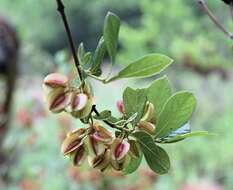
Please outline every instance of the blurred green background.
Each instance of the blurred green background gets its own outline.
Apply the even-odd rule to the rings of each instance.
[[[195,0],[139,0],[127,0],[123,2],[116,0],[65,0],[66,10],[76,43],[84,42],[86,49],[91,50],[95,47],[102,32],[103,20],[108,10],[116,13],[122,20],[122,27],[120,33],[119,53],[117,57],[117,64],[114,69],[118,69],[123,65],[144,54],[154,52],[166,54],[175,60],[175,64],[163,74],[167,75],[174,87],[174,91],[185,89],[194,92],[198,100],[198,107],[191,122],[193,130],[206,130],[219,135],[212,137],[198,138],[192,139],[173,145],[167,145],[163,147],[169,152],[172,164],[169,174],[162,176],[156,176],[145,166],[141,166],[140,170],[130,176],[124,177],[120,175],[104,176],[86,167],[80,168],[74,168],[70,166],[69,160],[64,159],[60,151],[60,145],[65,134],[68,130],[81,126],[78,122],[66,115],[51,115],[43,101],[43,96],[41,86],[43,78],[46,74],[57,70],[68,73],[72,68],[67,46],[67,40],[60,17],[56,11],[56,5],[55,1],[42,0],[38,1],[28,0],[0,0],[0,14],[9,19],[16,28],[19,34],[21,43],[20,58],[20,76],[17,81],[17,89],[14,96],[13,113],[11,127],[4,144],[5,150],[8,154],[10,163],[7,169],[8,178],[6,182],[0,182],[0,190],[41,190],[116,189],[136,190],[140,189],[171,190],[232,190],[233,184],[233,153],[232,149],[233,137],[233,60],[232,41],[219,31],[202,11]],[[116,102],[120,98],[125,86],[130,85],[134,87],[147,85],[150,80],[122,81],[105,86],[95,81],[94,86],[97,104],[102,108],[112,108],[117,115]],[[228,7],[219,0],[207,0],[208,4],[226,27],[233,29],[233,26]],[[107,59],[104,68],[108,69]]]

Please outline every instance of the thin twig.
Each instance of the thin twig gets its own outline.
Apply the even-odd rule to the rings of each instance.
[[[208,7],[204,0],[198,0],[198,2],[202,8],[206,13],[209,17],[222,32],[226,34],[229,38],[233,40],[233,34],[228,31],[220,22],[217,18]]]
[[[233,21],[233,2],[231,2],[230,5],[230,11],[232,19]]]
[[[103,120],[103,122],[112,128],[113,128],[123,131],[123,130],[127,131],[128,130],[121,128],[123,127],[119,127],[106,120]],[[100,114],[96,108],[96,105],[93,105],[92,109],[94,113],[98,116],[100,115]]]
[[[73,56],[76,68],[77,68],[80,80],[84,85],[84,82],[82,74],[82,69],[78,60],[78,58],[76,52],[76,47],[75,47],[73,39],[69,25],[66,17],[64,4],[63,4],[62,0],[56,0],[57,2],[57,9],[59,13],[60,13],[65,27],[69,42],[70,46]],[[122,131],[123,130],[127,130],[122,128],[121,128],[111,123],[106,120],[103,121],[112,128],[114,128]],[[96,105],[93,105],[92,110],[98,117],[99,113],[96,108]]]
[[[58,5],[57,9],[61,16],[63,21],[68,38],[70,46],[72,53],[76,68],[77,68],[78,74],[81,82],[84,83],[84,82],[82,74],[82,69],[79,62],[76,52],[76,49],[71,32],[67,19],[65,12],[65,7],[62,1],[63,0],[56,0],[57,2],[57,7]]]

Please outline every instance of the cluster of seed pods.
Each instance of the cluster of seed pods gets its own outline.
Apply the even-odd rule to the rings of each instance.
[[[65,156],[69,156],[72,160],[73,164],[78,166],[82,164],[83,161],[87,159],[90,166],[97,169],[101,171],[105,171],[107,169],[114,169],[119,171],[123,169],[129,161],[130,143],[125,140],[121,138],[113,138],[112,133],[99,124],[97,123],[88,128],[84,128],[78,129],[68,134],[62,145],[62,152]]]
[[[93,99],[91,94],[89,90],[87,89],[82,91],[78,88],[72,87],[69,83],[69,79],[64,75],[57,73],[52,73],[45,77],[43,87],[45,94],[45,98],[48,105],[50,111],[54,113],[59,113],[63,111],[65,111],[72,114],[74,117],[81,118],[87,117],[91,111],[93,103]]]
[[[64,155],[70,157],[75,166],[80,166],[84,160],[88,160],[89,165],[94,168],[98,169],[101,171],[105,171],[109,169],[113,169],[121,172],[128,164],[131,158],[138,158],[141,152],[140,147],[136,140],[124,135],[115,136],[112,132],[108,130],[100,123],[91,123],[85,128],[80,128],[67,134],[65,139],[62,144],[61,150]],[[90,116],[93,104],[93,98],[89,89],[78,89],[71,86],[67,77],[61,74],[53,73],[45,77],[43,87],[45,92],[45,96],[49,109],[54,113],[59,113],[63,111],[70,113],[73,116],[80,119]],[[142,130],[152,135],[155,133],[155,128],[156,120],[154,116],[154,107],[152,103],[147,102],[143,116],[136,126],[134,130]],[[123,101],[118,101],[117,104],[118,109],[124,118],[125,110]]]

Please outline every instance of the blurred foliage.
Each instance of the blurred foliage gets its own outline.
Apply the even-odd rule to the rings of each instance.
[[[192,1],[178,0],[174,1],[166,0],[161,1],[151,0],[140,0],[140,7],[142,14],[140,21],[140,25],[137,27],[132,26],[129,24],[125,24],[121,31],[122,55],[119,59],[119,63],[124,63],[128,60],[134,58],[139,55],[143,55],[147,52],[157,52],[164,53],[174,58],[177,63],[201,64],[202,66],[219,65],[223,67],[231,67],[233,66],[232,62],[233,54],[231,49],[232,41],[227,38],[209,19],[198,6],[197,1]],[[231,20],[229,8],[220,1],[207,1],[208,5],[227,27],[227,28],[232,29],[232,20]]]
[[[0,13],[6,16],[9,16],[18,29],[23,39],[27,41],[43,47],[53,52],[66,46],[66,37],[64,34],[64,29],[57,12],[56,11],[56,5],[55,1],[40,0],[38,3],[31,0],[23,0],[25,1],[17,0],[11,1],[5,0],[1,0]],[[102,31],[103,19],[107,11],[112,11],[117,13],[122,19],[126,19],[131,23],[135,22],[139,13],[137,7],[138,3],[133,0],[127,0],[122,4],[115,0],[97,0],[99,1],[91,0],[88,1],[84,0],[69,0],[66,4],[66,10],[74,36],[77,42],[83,41],[90,47],[94,47],[96,44],[96,37],[101,34]],[[136,18],[132,18],[132,16],[136,16]]]

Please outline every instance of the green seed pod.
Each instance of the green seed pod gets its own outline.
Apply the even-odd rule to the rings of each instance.
[[[142,118],[141,117],[141,121],[145,121],[152,122],[150,121],[154,120],[155,116],[155,109],[153,104],[149,102],[147,102],[144,114]]]
[[[138,124],[138,128],[141,130],[143,130],[147,132],[152,135],[154,135],[155,134],[156,126],[152,123],[144,121],[140,121]]]

